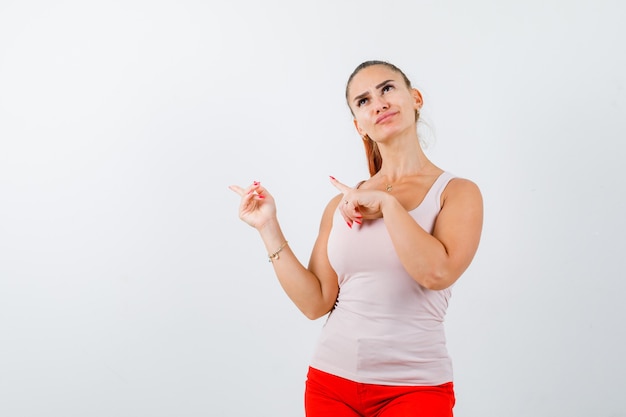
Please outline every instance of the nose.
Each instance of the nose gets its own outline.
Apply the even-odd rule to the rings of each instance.
[[[378,98],[376,102],[376,107],[375,105],[376,113],[377,114],[378,114],[383,111],[387,110],[389,107],[388,103],[382,98]]]

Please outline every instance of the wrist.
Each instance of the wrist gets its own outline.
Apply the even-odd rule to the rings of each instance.
[[[286,241],[285,237],[283,234],[278,222],[275,218],[269,220],[257,229],[268,253],[269,254],[276,252],[279,247]]]
[[[279,259],[281,251],[288,245],[288,241],[286,240],[273,252],[268,254],[268,261],[270,262],[274,262],[274,261]]]
[[[381,212],[383,215],[390,210],[393,210],[397,208],[400,204],[396,197],[391,194],[387,193],[384,193],[384,197],[381,199],[380,208]]]
[[[268,237],[280,233],[280,226],[278,221],[276,217],[273,217],[261,224],[256,227],[257,231],[261,234],[262,237],[266,236]]]

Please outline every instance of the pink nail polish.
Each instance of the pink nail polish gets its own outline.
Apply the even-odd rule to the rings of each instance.
[[[328,176],[333,180],[336,180],[336,178],[332,176]]]

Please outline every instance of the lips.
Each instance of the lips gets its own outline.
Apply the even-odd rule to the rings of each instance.
[[[396,112],[386,112],[378,117],[376,120],[376,124],[379,124],[389,119],[391,117],[398,113]]]

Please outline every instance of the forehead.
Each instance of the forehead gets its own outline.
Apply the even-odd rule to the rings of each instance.
[[[358,72],[353,78],[350,83],[348,91],[350,97],[358,95],[374,89],[380,83],[387,80],[401,81],[402,77],[400,73],[384,65],[372,65],[374,66],[367,67]]]

